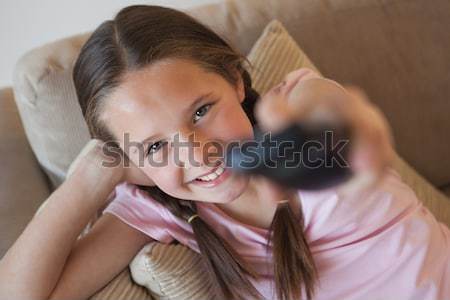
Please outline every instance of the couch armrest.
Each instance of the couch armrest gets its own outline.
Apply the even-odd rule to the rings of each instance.
[[[30,147],[19,116],[11,88],[0,89],[0,165],[2,169],[0,179],[0,258],[2,257],[24,229],[38,207],[50,194],[48,182],[45,175],[38,164]]]

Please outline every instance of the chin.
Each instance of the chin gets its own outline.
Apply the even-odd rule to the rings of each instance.
[[[227,190],[222,193],[220,193],[220,198],[219,200],[213,202],[222,203],[230,203],[237,199],[241,194],[245,192],[249,183],[250,177],[248,176],[241,176],[237,175],[232,185],[227,186]]]

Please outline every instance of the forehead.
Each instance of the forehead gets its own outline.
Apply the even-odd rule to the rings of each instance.
[[[101,118],[116,137],[120,140],[124,133],[129,133],[132,140],[142,140],[149,133],[159,132],[163,128],[170,128],[178,122],[184,109],[198,97],[204,94],[218,92],[227,87],[227,83],[220,75],[210,72],[190,61],[178,59],[161,61],[139,70],[126,73],[121,83],[105,100]]]

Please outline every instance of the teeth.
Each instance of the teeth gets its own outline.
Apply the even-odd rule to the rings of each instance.
[[[222,166],[219,166],[216,171],[206,176],[202,176],[197,178],[203,181],[211,181],[215,179],[221,175],[223,173],[224,169]]]

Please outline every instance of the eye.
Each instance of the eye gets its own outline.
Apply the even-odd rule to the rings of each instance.
[[[166,142],[158,141],[158,142],[151,144],[148,148],[146,155],[149,155],[157,152]]]
[[[194,123],[198,121],[198,119],[205,115],[209,110],[212,105],[212,103],[209,103],[202,106],[195,112],[194,117]]]

